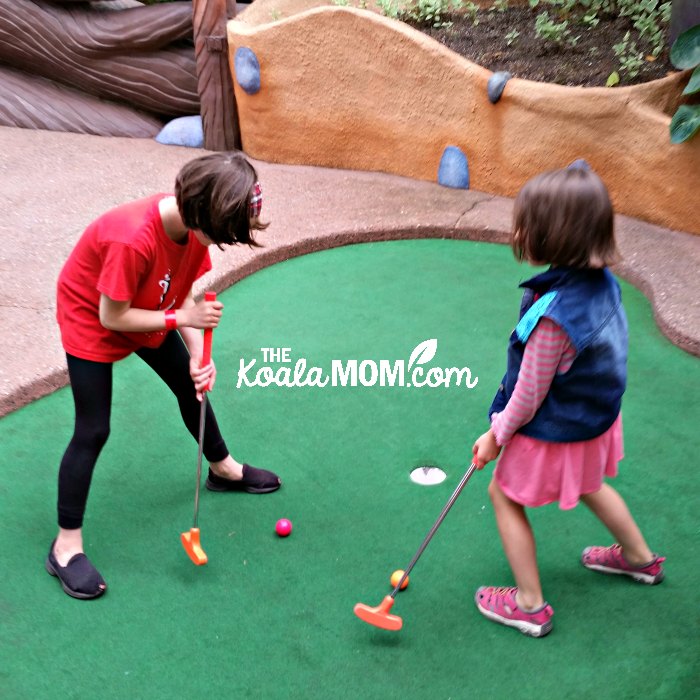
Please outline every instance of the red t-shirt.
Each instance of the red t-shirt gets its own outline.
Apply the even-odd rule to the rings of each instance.
[[[156,348],[164,341],[167,331],[132,333],[112,331],[103,327],[99,319],[99,301],[101,293],[115,301],[130,301],[133,308],[152,310],[180,308],[195,280],[212,268],[207,250],[190,231],[183,244],[174,242],[164,231],[158,207],[159,201],[169,195],[159,194],[120,206],[106,213],[88,226],[66,262],[58,278],[57,293],[57,318],[61,332],[63,346],[67,353],[83,359],[101,362],[112,362],[123,358],[142,346]]]

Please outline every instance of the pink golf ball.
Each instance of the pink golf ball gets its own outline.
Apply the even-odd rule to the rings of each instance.
[[[292,524],[290,520],[286,519],[281,519],[277,521],[275,529],[277,534],[281,537],[287,537],[292,531]]]

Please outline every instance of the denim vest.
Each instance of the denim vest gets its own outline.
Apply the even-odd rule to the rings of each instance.
[[[575,349],[576,356],[569,370],[563,374],[556,374],[546,398],[531,421],[519,429],[519,433],[548,442],[569,442],[589,440],[603,434],[614,422],[620,411],[622,396],[625,390],[628,336],[627,324],[618,283],[607,269],[581,269],[557,266],[519,285],[525,289],[521,306],[520,320],[510,338],[506,374],[489,410],[489,416],[504,409],[513,392],[528,338],[541,317],[549,318],[563,328]]]

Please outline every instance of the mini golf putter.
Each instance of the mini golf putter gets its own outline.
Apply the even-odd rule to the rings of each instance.
[[[354,607],[354,613],[363,621],[374,626],[391,631],[399,631],[402,627],[403,622],[402,617],[389,613],[395,601],[392,593],[386,596],[378,607],[371,607],[361,603],[357,603]]]
[[[476,469],[476,464],[472,463],[464,475],[434,524],[390,595],[385,596],[379,606],[373,607],[358,602],[354,607],[354,614],[363,621],[376,627],[391,631],[399,631],[402,627],[403,622],[402,617],[389,613],[395,601],[395,596],[400,590],[402,585],[449,511],[464,487]]]
[[[199,528],[192,527],[190,531],[181,533],[181,541],[186,552],[195,565],[203,565],[207,563],[208,559],[206,554],[201,546],[200,539],[200,532]]]
[[[185,551],[195,565],[199,566],[207,564],[208,558],[201,545],[200,538],[200,531],[198,527],[199,496],[201,481],[201,473],[205,424],[208,386],[203,392],[200,411],[197,469],[193,526],[189,531],[181,533],[181,541]],[[211,361],[211,355],[213,335],[213,328],[204,329],[203,355],[199,367],[207,366]],[[216,293],[211,292],[205,292],[205,301],[216,301]]]

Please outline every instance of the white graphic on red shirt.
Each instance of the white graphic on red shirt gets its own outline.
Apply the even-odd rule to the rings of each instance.
[[[158,283],[162,290],[163,290],[160,299],[158,307],[160,309],[162,306],[166,296],[169,290],[171,282],[171,275],[170,270],[164,275],[164,278]]]

